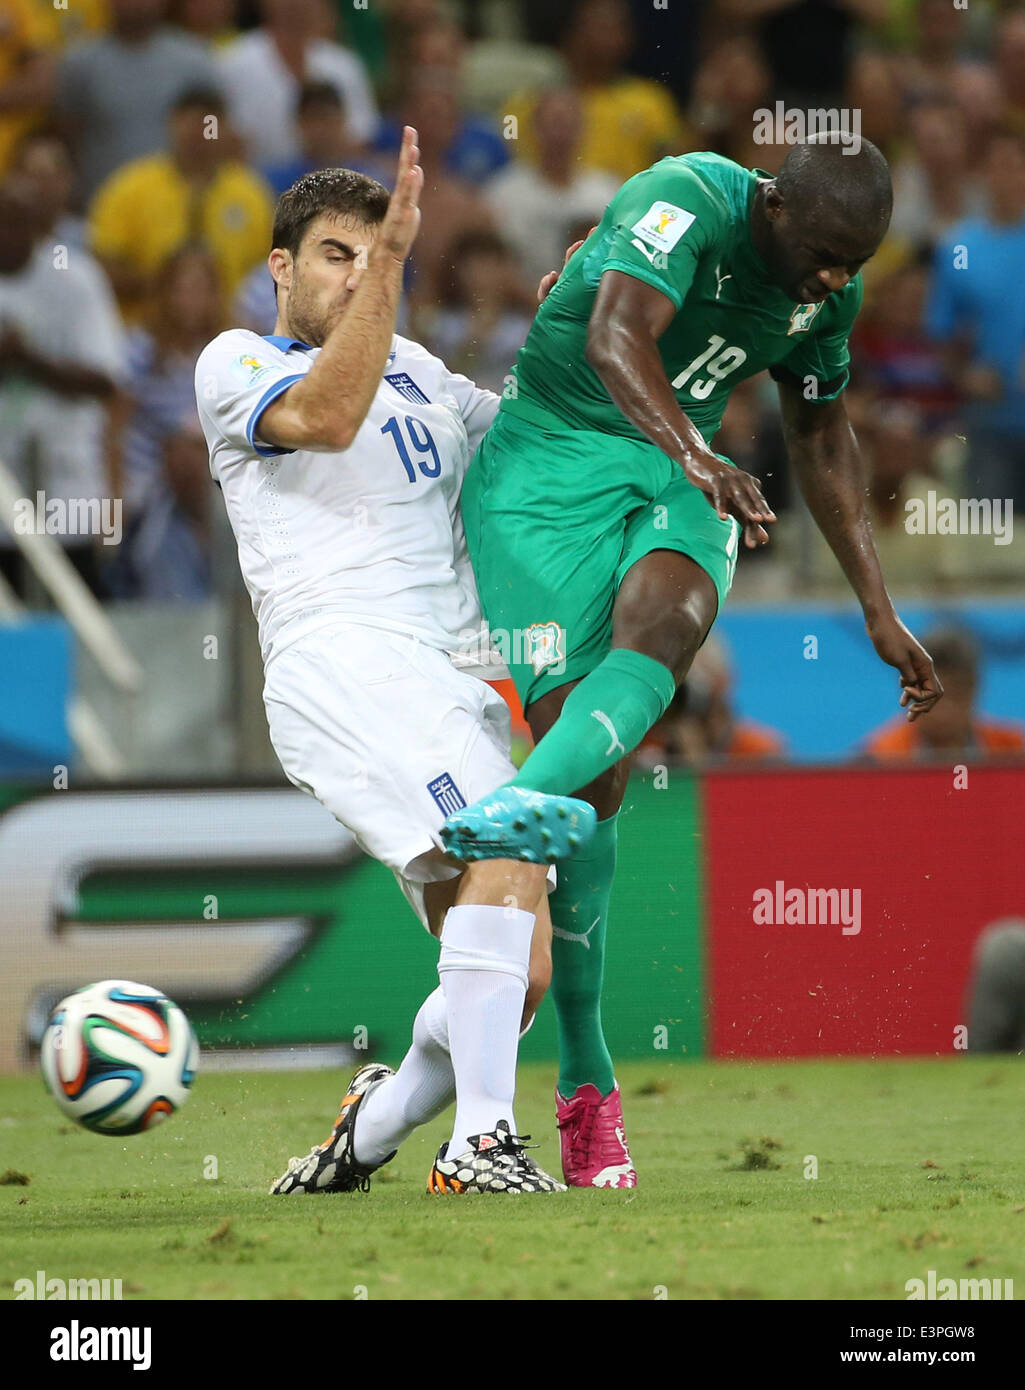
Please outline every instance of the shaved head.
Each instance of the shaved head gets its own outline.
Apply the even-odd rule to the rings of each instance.
[[[830,139],[826,132],[790,148],[776,178],[776,187],[794,216],[817,226],[846,226],[864,232],[885,232],[892,208],[892,185],[887,161],[877,147],[868,140],[860,139],[857,148],[841,139]]]
[[[862,138],[857,145],[824,132],[790,148],[775,179],[761,182],[752,213],[751,236],[775,283],[799,303],[813,303],[843,289],[874,254],[888,229],[892,205],[892,190],[888,164],[876,146]]]

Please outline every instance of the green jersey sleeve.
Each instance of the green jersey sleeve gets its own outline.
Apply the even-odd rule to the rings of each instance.
[[[699,259],[723,236],[727,223],[727,211],[723,203],[694,171],[676,159],[667,159],[628,180],[612,200],[607,211],[608,227],[603,240],[599,276],[607,270],[618,270],[643,281],[664,293],[679,311],[691,285]]]
[[[831,297],[828,314],[823,312],[821,326],[813,323],[809,331],[800,335],[798,343],[789,355],[770,369],[770,375],[778,381],[796,377],[804,388],[805,398],[823,403],[837,398],[848,385],[850,357],[848,340],[863,299],[863,287],[860,273],[840,295]],[[834,299],[838,300],[835,310],[831,305]],[[814,392],[808,390],[813,380]]]

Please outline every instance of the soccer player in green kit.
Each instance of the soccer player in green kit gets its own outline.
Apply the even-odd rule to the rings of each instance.
[[[461,499],[467,538],[486,616],[511,641],[510,666],[537,743],[513,783],[449,818],[441,838],[462,859],[491,855],[540,859],[539,813],[524,814],[524,793],[576,794],[594,807],[599,819],[591,842],[561,861],[553,900],[553,985],[561,1037],[557,1108],[566,1177],[572,1185],[633,1186],[637,1179],[625,1140],[619,1095],[599,1019],[605,924],[615,862],[616,818],[625,790],[630,754],[668,706],[730,590],[741,532],[748,547],[766,544],[773,516],[755,479],[710,450],[730,392],[739,381],[767,368],[778,383],[788,455],[807,503],[861,604],[868,634],[882,660],[897,668],[910,720],[928,711],[942,693],[930,657],[899,619],[886,592],[865,508],[858,454],[843,403],[849,360],[847,340],[863,297],[859,269],[875,252],[888,227],[892,198],[887,161],[867,140],[854,147],[827,134],[790,148],[776,178],[707,152],[664,159],[624,184],[539,309],[497,417],[467,475]]]

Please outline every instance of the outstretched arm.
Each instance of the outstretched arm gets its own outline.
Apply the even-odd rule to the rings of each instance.
[[[805,399],[799,381],[784,379],[779,384],[785,442],[801,491],[818,526],[830,546],[861,605],[869,635],[880,658],[900,671],[902,691],[900,704],[908,708],[908,718],[912,721],[932,708],[943,692],[930,657],[900,620],[887,593],[865,505],[865,487],[861,459],[841,395],[834,400],[818,403]]]
[[[349,448],[362,425],[380,385],[392,339],[402,285],[403,266],[420,226],[419,198],[424,182],[414,128],[404,127],[395,188],[362,277],[346,311],[329,334],[315,363],[306,375],[267,407],[259,420],[259,437],[264,443],[290,450],[337,451]]]

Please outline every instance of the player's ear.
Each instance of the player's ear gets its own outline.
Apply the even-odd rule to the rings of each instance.
[[[284,248],[274,248],[268,258],[268,268],[278,288],[287,290],[291,287],[292,271],[293,263],[291,253]]]
[[[770,220],[774,221],[778,219],[784,209],[784,199],[775,182],[771,181],[766,188],[763,204],[766,215]]]

